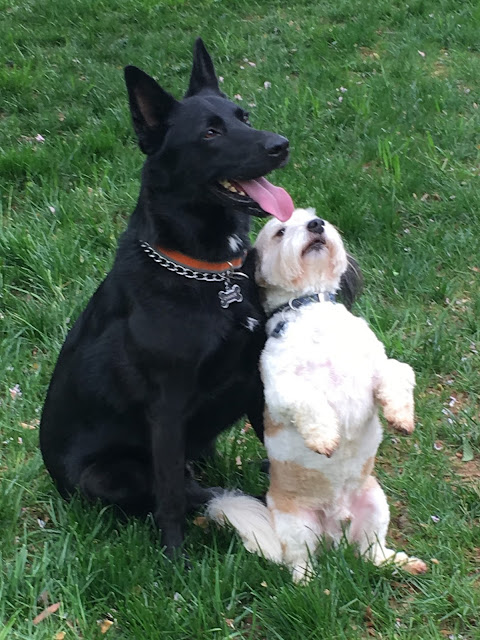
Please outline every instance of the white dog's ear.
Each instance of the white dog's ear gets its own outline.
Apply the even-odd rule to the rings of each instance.
[[[348,267],[341,279],[340,288],[342,300],[347,309],[351,310],[353,304],[357,297],[359,297],[363,289],[364,283],[363,275],[360,267],[357,261],[354,257],[347,253]]]
[[[251,251],[251,255],[254,261],[255,267],[254,271],[256,284],[260,287],[266,287],[267,283],[263,275],[262,270],[262,266],[258,250],[254,247]]]
[[[342,247],[337,247],[334,253],[332,261],[332,269],[334,278],[339,281],[344,273],[347,271],[348,266],[348,262],[346,254]]]
[[[263,277],[261,274],[260,270],[257,270],[255,274],[255,278],[256,284],[260,287],[264,288],[267,286],[267,282]]]
[[[340,233],[338,231],[333,225],[325,221],[325,224],[330,242],[330,255],[329,274],[332,279],[337,282],[339,287],[341,277],[346,271],[348,267],[348,261],[347,256]]]

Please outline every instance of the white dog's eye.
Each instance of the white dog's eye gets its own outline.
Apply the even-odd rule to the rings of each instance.
[[[285,232],[285,227],[281,227],[274,235],[274,237],[279,237],[279,238],[283,236]]]

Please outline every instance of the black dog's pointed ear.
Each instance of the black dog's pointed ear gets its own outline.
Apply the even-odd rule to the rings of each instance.
[[[193,63],[189,86],[187,91],[184,97],[190,97],[206,89],[224,95],[220,92],[217,78],[212,60],[201,38],[197,38],[194,47]]]
[[[160,86],[153,78],[135,66],[127,66],[124,70],[125,80],[129,98],[130,109],[134,128],[138,138],[140,148],[146,154],[151,154],[161,146],[167,127],[167,118],[177,102],[174,97],[164,90]]]

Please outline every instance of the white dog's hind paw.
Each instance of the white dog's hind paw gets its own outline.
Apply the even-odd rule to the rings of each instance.
[[[401,569],[411,574],[417,575],[426,573],[428,570],[426,563],[420,559],[415,557],[409,557],[407,561],[401,565]]]
[[[309,563],[305,563],[307,564],[294,566],[292,572],[292,579],[295,584],[301,585],[305,585],[309,583],[314,576],[313,569]]]
[[[382,554],[385,558],[379,562],[374,563],[380,566],[383,565],[392,564],[409,573],[415,575],[426,573],[428,568],[425,562],[418,558],[409,556],[403,552],[395,552],[389,549],[384,549]]]

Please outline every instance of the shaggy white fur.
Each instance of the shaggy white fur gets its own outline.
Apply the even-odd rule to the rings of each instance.
[[[334,293],[339,289],[341,276],[347,267],[346,253],[339,233],[327,221],[321,226],[313,210],[298,209],[286,223],[271,219],[260,232],[256,244],[259,257],[257,281],[262,288],[266,312],[273,313],[267,324],[268,339],[261,357],[260,367],[265,389],[265,444],[270,462],[270,483],[266,507],[253,497],[227,493],[210,502],[207,514],[222,525],[227,519],[240,534],[247,548],[290,567],[295,581],[306,581],[311,573],[310,560],[322,536],[337,544],[345,531],[347,539],[357,544],[360,552],[377,564],[392,562],[413,573],[423,573],[427,568],[424,562],[387,548],[385,540],[389,522],[389,509],[384,492],[371,474],[382,433],[377,407],[381,406],[389,425],[405,433],[411,433],[414,427],[413,391],[416,378],[410,366],[387,357],[383,346],[363,319],[353,316],[343,305],[330,302],[315,302],[293,310],[274,311],[293,298],[315,293]],[[274,331],[281,321],[285,322],[280,331]]]
[[[262,502],[250,496],[234,491],[225,493],[211,500],[208,505],[207,510],[208,517],[222,525],[227,522],[236,529],[242,538],[245,546],[250,552],[256,552],[277,563],[282,563],[282,549],[278,537],[273,533],[273,524],[270,512]],[[248,513],[248,518],[243,516]]]

